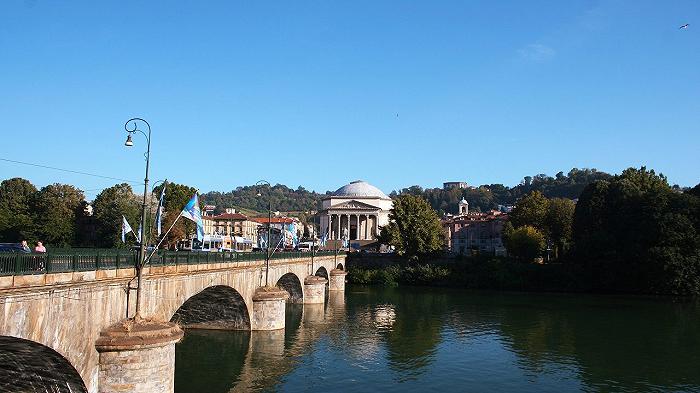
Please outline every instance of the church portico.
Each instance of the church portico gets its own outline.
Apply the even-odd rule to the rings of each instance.
[[[377,225],[379,215],[375,212],[361,213],[353,213],[345,212],[343,213],[328,213],[325,217],[325,222],[331,222],[329,237],[330,240],[344,240],[348,235],[350,240],[375,240],[379,229]]]
[[[392,200],[380,190],[364,181],[355,181],[339,189],[330,196],[323,200],[323,209],[321,213],[321,231],[328,235],[328,239],[334,241],[342,241],[346,240],[355,241],[364,244],[375,242],[380,232],[380,227],[388,223],[388,213],[392,206]]]

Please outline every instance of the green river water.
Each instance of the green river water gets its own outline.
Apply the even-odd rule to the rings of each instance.
[[[287,305],[286,330],[277,332],[243,332],[190,330],[176,348],[176,393],[202,393],[275,391],[290,392],[555,392],[584,391],[589,392],[700,391],[700,304],[690,301],[667,298],[483,292],[438,288],[380,288],[351,286],[342,294],[331,293],[326,305],[313,306]]]

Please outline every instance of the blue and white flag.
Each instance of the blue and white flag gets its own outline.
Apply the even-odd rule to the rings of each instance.
[[[184,217],[192,221],[196,224],[196,238],[202,241],[204,238],[204,234],[202,217],[201,210],[199,204],[197,193],[195,192],[193,196],[187,203],[183,209],[180,216]]]
[[[328,239],[328,234],[326,233],[324,233],[319,240],[319,243],[321,247],[326,247],[326,246]]]
[[[143,231],[142,230],[142,226],[140,222],[139,225],[138,233],[136,233],[137,242],[140,244],[141,244],[142,235]]]
[[[130,232],[134,233],[133,232],[133,230],[124,216],[121,217],[123,217],[122,228],[122,233],[121,238],[123,243],[125,243],[126,234],[127,234]]]
[[[287,231],[289,232],[291,241],[291,245],[295,247],[298,245],[298,238],[295,225],[291,223],[287,225]]]
[[[164,201],[166,185],[164,183],[162,191],[160,197],[158,208],[156,213],[155,222],[156,227],[157,231],[157,235],[159,236],[161,235],[162,227],[162,216],[164,208]]]

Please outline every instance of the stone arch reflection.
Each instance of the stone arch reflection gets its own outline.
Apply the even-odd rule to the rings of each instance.
[[[249,314],[244,300],[240,293],[230,286],[218,285],[207,288],[188,299],[174,314],[170,321],[180,324],[183,328],[198,329],[235,330],[250,330],[251,326]]]
[[[301,282],[299,278],[296,274],[292,273],[286,273],[278,280],[276,286],[283,289],[289,293],[289,297],[287,300],[288,303],[294,303],[298,304],[303,303],[303,291]]]
[[[53,349],[33,341],[10,336],[0,336],[0,392],[30,392],[75,393],[82,392],[87,393],[86,387],[82,379],[76,370],[67,359]]]

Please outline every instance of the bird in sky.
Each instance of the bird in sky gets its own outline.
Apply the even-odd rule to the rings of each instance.
[[[689,26],[689,24],[687,23],[685,24],[680,26],[679,29],[687,29]]]

